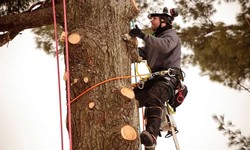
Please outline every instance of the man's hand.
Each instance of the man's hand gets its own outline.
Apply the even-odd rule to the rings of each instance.
[[[139,29],[137,25],[135,25],[135,28],[130,30],[129,35],[132,37],[138,37],[142,39],[144,38],[145,34]]]

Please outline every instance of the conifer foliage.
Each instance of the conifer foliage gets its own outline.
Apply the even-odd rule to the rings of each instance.
[[[35,2],[37,0],[1,0],[0,5],[0,16],[12,14],[19,13],[25,11],[29,7],[31,2]]]
[[[182,0],[175,0],[176,3],[185,22],[193,22],[192,26],[186,28],[182,28],[179,32],[183,43],[187,48],[191,49],[193,53],[188,55],[184,56],[185,60],[193,64],[194,65],[198,64],[202,71],[202,73],[209,76],[211,80],[220,82],[227,86],[237,89],[243,89],[249,91],[249,87],[250,69],[250,23],[250,1],[234,0],[227,0],[224,2],[235,2],[236,4],[241,6],[241,11],[237,14],[236,23],[234,24],[226,24],[222,22],[214,22],[211,18],[217,11],[214,6],[216,3],[220,3],[223,1],[213,0],[196,0],[192,1]],[[225,13],[225,17],[234,17],[229,15]]]
[[[227,137],[228,137],[228,146],[231,147],[235,147],[239,148],[236,150],[249,150],[250,148],[250,137],[248,136],[243,135],[240,129],[235,129],[235,125],[230,121],[226,121],[224,115],[214,115],[213,118],[214,120],[218,125],[217,129],[221,132]]]

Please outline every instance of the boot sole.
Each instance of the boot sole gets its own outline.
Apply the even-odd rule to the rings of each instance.
[[[140,135],[141,143],[145,145],[146,146],[150,146],[150,147],[154,145],[155,144],[155,140],[149,132],[145,131],[143,131]]]

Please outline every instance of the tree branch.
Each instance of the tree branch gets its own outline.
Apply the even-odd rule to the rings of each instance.
[[[250,89],[243,85],[244,84],[238,83],[239,86],[245,90],[250,93]]]
[[[22,30],[14,29],[16,30],[9,31],[6,33],[1,35],[0,33],[0,47],[4,45],[16,37]]]
[[[250,17],[246,14],[245,13],[245,18],[250,28],[250,23],[249,19]]]
[[[48,8],[46,8],[34,11],[18,14],[3,16],[4,17],[0,17],[0,32],[8,31],[14,28],[18,27],[23,29],[27,29],[31,28],[40,27],[45,25],[49,25],[53,24],[53,14],[52,7]],[[57,12],[61,14],[63,9],[63,6],[61,5],[57,5],[56,8]]]
[[[50,25],[53,24],[53,12],[52,7],[46,7],[48,8],[44,8],[36,10],[30,12],[26,12],[18,14],[7,15],[2,17],[0,17],[0,32],[5,32],[4,34],[0,34],[0,46],[2,46],[11,40],[21,31],[27,29],[39,27],[46,25]],[[57,21],[59,22],[63,22],[63,16],[62,18],[63,10],[63,5],[61,4],[57,4],[59,5],[56,5],[57,16],[59,20]]]

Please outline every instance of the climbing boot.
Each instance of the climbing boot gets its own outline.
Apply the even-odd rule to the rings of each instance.
[[[148,131],[144,130],[140,135],[141,142],[145,147],[145,149],[150,150],[154,150],[156,145],[156,137],[155,139],[154,135],[150,134]]]
[[[144,118],[146,122],[146,130],[142,132],[140,136],[141,140],[141,143],[145,145],[145,147],[155,147],[156,143],[157,136],[159,135],[160,131],[161,120],[162,114],[162,108],[157,106],[152,106],[150,107],[146,107],[145,111]]]

